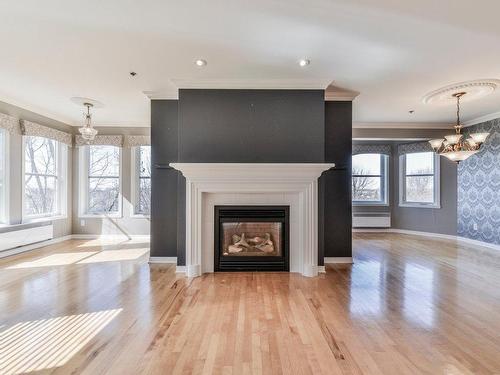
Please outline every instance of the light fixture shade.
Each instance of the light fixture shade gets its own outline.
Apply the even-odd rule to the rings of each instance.
[[[78,129],[81,134],[82,138],[88,141],[94,140],[95,136],[97,135],[98,131],[92,127],[88,126],[86,126]]]
[[[449,135],[445,136],[445,137],[447,141],[450,145],[454,145],[458,143],[462,137],[462,134],[452,134],[454,135]]]
[[[430,144],[432,148],[436,150],[440,148],[443,143],[444,139],[433,139],[427,142],[431,143]]]
[[[490,133],[483,132],[481,133],[476,133],[470,134],[471,139],[472,138],[475,143],[480,143],[478,144],[484,143],[489,134]]]
[[[477,153],[479,151],[475,150],[477,151],[455,151],[444,153],[439,154],[446,157],[450,160],[456,162],[464,161],[465,160],[471,156]]]

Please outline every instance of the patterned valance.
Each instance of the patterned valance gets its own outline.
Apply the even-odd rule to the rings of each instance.
[[[20,128],[19,121],[17,118],[4,114],[0,113],[0,128],[4,129],[13,134],[19,134],[20,132]]]
[[[124,143],[124,147],[132,147],[143,146],[147,146],[151,145],[151,137],[149,136],[126,136],[125,139]]]
[[[49,127],[25,120],[21,120],[20,122],[22,134],[28,136],[37,136],[52,139],[65,144],[69,146],[73,146],[73,138],[72,134],[57,130]]]
[[[123,135],[97,135],[93,141],[87,141],[79,135],[75,136],[76,146],[95,145],[109,145],[119,147],[123,146]]]
[[[353,144],[352,147],[352,155],[363,154],[383,154],[390,155],[391,153],[391,145],[385,144]]]
[[[401,155],[409,153],[428,152],[432,152],[433,150],[429,142],[425,141],[426,142],[419,142],[415,143],[403,144],[398,145],[398,155]]]

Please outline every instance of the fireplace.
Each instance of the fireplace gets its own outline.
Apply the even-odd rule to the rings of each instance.
[[[214,252],[214,271],[289,271],[289,206],[214,206],[215,215],[214,236],[215,241]]]

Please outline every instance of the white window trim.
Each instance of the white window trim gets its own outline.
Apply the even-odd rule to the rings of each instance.
[[[0,223],[1,227],[9,225],[10,221],[10,182],[10,157],[9,159],[10,151],[10,136],[9,132],[3,129],[0,129],[3,133],[4,145],[4,150],[3,165],[4,177],[3,175],[4,187],[3,196],[4,197],[0,196]]]
[[[136,209],[138,205],[140,192],[140,159],[139,154],[140,150],[140,146],[135,146],[131,148],[131,165],[132,169],[131,178],[131,194],[132,212],[130,216],[133,218],[150,218],[150,214],[139,213]]]
[[[401,207],[422,208],[441,209],[440,200],[440,156],[434,153],[433,157],[434,159],[434,193],[435,201],[431,203],[405,202],[405,194],[405,180],[406,158],[406,154],[400,155],[399,158],[399,206]]]
[[[389,179],[389,156],[384,154],[376,154],[382,156],[381,161],[381,170],[383,178],[383,196],[384,194],[383,200],[379,201],[360,201],[352,200],[352,206],[375,206],[388,207],[390,202],[389,197],[390,192]],[[355,176],[351,175],[351,180]]]
[[[25,208],[25,149],[26,137],[22,136],[22,154],[21,165],[22,181],[21,185],[22,193],[21,197],[22,209],[22,224],[27,223],[40,222],[67,218],[67,202],[68,180],[68,155],[69,151],[67,145],[57,141],[55,141],[57,148],[57,155],[56,166],[57,174],[56,209],[53,213],[30,215],[27,214]]]
[[[123,164],[122,159],[123,155],[122,148],[119,147],[119,187],[118,208],[117,212],[108,214],[104,213],[94,214],[87,212],[88,192],[87,188],[88,186],[88,175],[89,153],[89,146],[79,147],[79,178],[78,201],[78,218],[123,218],[123,193],[122,189],[123,187],[122,180],[123,176],[122,169]]]

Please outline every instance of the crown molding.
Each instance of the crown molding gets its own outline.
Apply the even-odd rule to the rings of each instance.
[[[143,91],[143,94],[147,96],[150,100],[178,100],[178,89],[172,89],[168,90],[147,91]]]
[[[448,123],[442,123],[420,122],[353,122],[352,127],[360,129],[452,129],[452,126]]]
[[[325,90],[325,101],[353,101],[358,95],[359,97],[360,92],[339,87],[330,84]]]
[[[314,80],[308,79],[307,80],[303,79],[200,79],[196,80],[184,79],[174,79],[176,78],[170,80],[177,88],[182,89],[304,89],[324,90],[330,83],[332,79],[318,79]]]
[[[485,122],[493,120],[500,118],[500,112],[495,112],[490,114],[489,114],[478,117],[468,121],[463,122],[462,125],[465,127],[473,126],[474,125]]]

